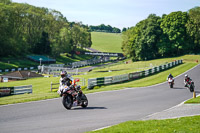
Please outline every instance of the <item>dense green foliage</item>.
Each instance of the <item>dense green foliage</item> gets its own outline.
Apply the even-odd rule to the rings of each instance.
[[[182,11],[173,12],[167,15],[163,15],[162,17],[157,16],[154,14],[150,14],[146,19],[141,21],[134,26],[127,30],[123,32],[123,38],[122,49],[125,55],[135,60],[146,60],[158,58],[163,57],[177,56],[185,54],[192,53],[198,54],[200,49],[200,7],[196,7],[186,12],[180,12]]]
[[[40,54],[50,54],[54,56],[54,57],[59,55],[63,52],[72,52],[72,56],[78,46],[81,47],[90,47],[92,43],[91,40],[91,35],[89,31],[89,27],[86,26],[80,23],[73,23],[68,22],[66,18],[58,11],[45,8],[36,7],[31,5],[25,4],[14,3],[9,0],[0,0],[0,48],[1,46],[0,53],[0,57],[20,55],[29,53]]]
[[[107,26],[103,24],[102,24],[98,26],[91,26],[89,27],[91,31],[102,32],[115,33],[121,33],[121,30],[120,29],[115,27],[111,27],[110,25]]]

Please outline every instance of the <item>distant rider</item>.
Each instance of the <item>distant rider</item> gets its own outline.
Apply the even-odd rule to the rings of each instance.
[[[191,79],[186,73],[184,81],[185,85],[186,88],[187,86],[187,84]]]
[[[167,78],[167,82],[168,81],[170,77],[171,78],[174,80],[174,78],[172,74],[170,73]]]

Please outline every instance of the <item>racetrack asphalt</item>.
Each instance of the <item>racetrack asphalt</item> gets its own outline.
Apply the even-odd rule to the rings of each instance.
[[[169,88],[167,82],[152,86],[147,87],[133,88],[128,88],[121,90],[92,93],[85,95],[88,97],[89,103],[88,107],[84,109],[80,107],[75,107],[70,110],[66,110],[62,105],[61,98],[18,104],[0,106],[0,132],[5,133],[45,133],[43,132],[52,133],[59,132],[80,133],[97,129],[103,127],[113,125],[130,120],[158,119],[172,118],[185,116],[181,113],[191,116],[192,115],[199,115],[199,104],[195,105],[187,105],[179,104],[186,100],[193,97],[193,93],[184,87],[183,78],[184,80],[184,74],[181,75],[175,78],[175,84],[174,88]],[[200,64],[194,68],[187,72],[187,73],[193,80],[195,84],[195,91],[200,94],[200,84],[199,80],[200,70]]]
[[[145,120],[158,119],[156,120],[165,119],[170,119],[184,117],[191,116],[200,115],[200,104],[186,104],[182,103],[178,105],[166,110],[152,114],[148,116],[147,116],[141,120]]]

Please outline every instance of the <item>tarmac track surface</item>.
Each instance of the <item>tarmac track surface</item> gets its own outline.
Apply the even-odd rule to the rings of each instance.
[[[60,132],[73,133],[82,133],[82,132],[94,130],[99,128],[116,124],[130,120],[140,120],[147,116],[152,114],[158,112],[165,110],[174,106],[190,98],[194,95],[189,90],[185,88],[183,83],[184,75],[183,74],[175,78],[175,85],[173,89],[169,88],[167,82],[158,85],[147,87],[137,88],[133,88],[116,91],[100,92],[101,93],[87,94],[89,102],[88,107],[84,109],[80,107],[75,107],[70,110],[66,110],[63,106],[61,102],[61,98],[54,99],[35,102],[25,103],[12,105],[0,106],[0,133],[56,133]],[[191,70],[186,73],[193,79],[196,87],[195,91],[200,94],[200,84],[199,80],[200,70],[200,65]]]

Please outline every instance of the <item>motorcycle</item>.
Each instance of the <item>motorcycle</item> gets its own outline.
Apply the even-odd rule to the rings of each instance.
[[[195,88],[194,83],[191,78],[188,82],[187,80],[186,87],[191,91],[189,92],[194,92],[194,88]]]
[[[168,78],[168,83],[171,89],[172,87],[173,89],[174,82],[174,78],[170,78],[172,77]]]
[[[88,100],[85,94],[82,93],[81,88],[79,85],[76,85],[76,82],[79,82],[79,79],[75,79],[73,84],[69,86],[64,85],[63,87],[63,91],[61,95],[62,95],[62,103],[65,108],[69,110],[70,109],[75,106],[80,106],[84,108],[86,108],[88,105]]]

